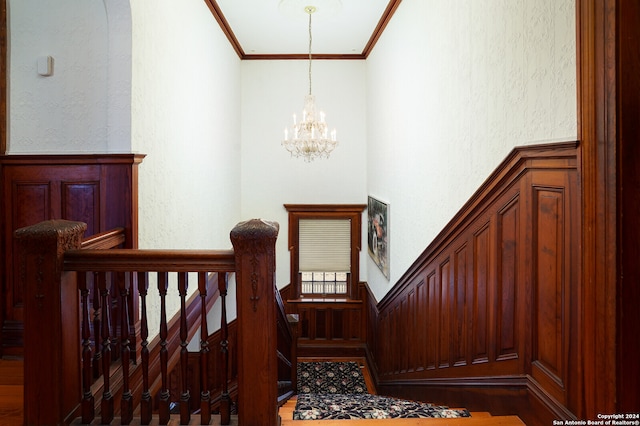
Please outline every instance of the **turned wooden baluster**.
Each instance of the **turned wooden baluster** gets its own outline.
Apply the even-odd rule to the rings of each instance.
[[[129,330],[129,320],[128,303],[130,284],[130,273],[118,272],[116,276],[120,297],[120,312],[121,316],[120,320],[121,338],[121,358],[123,377],[123,391],[121,399],[121,424],[130,424],[133,418],[133,397],[130,389],[129,380],[130,349]]]
[[[87,284],[86,273],[79,273],[77,277],[78,287],[80,291],[82,308],[81,318],[82,326],[82,384],[83,396],[81,404],[82,423],[86,424],[90,423],[95,418],[94,397],[91,388],[93,380],[91,338],[91,320],[89,312],[89,290]]]
[[[140,333],[141,343],[141,363],[143,383],[143,391],[140,404],[140,410],[141,424],[146,425],[150,424],[152,417],[152,403],[149,388],[149,360],[148,337],[148,327],[146,299],[148,288],[148,273],[144,272],[138,272],[138,291],[140,296],[141,308],[141,329]]]
[[[187,339],[188,337],[186,309],[186,298],[188,283],[188,277],[187,273],[183,272],[178,274],[178,287],[180,299],[180,330],[181,348],[180,355],[181,377],[180,417],[180,423],[184,425],[190,423],[190,396],[187,377],[188,371],[188,351],[187,349],[188,343]]]
[[[160,352],[161,386],[158,411],[159,411],[159,424],[166,425],[170,419],[170,409],[169,405],[170,393],[168,387],[168,357],[167,342],[168,332],[166,306],[166,298],[168,287],[168,272],[158,272],[158,288],[161,304],[160,329],[160,343],[161,347]]]
[[[208,425],[211,419],[210,394],[208,383],[208,355],[209,351],[208,344],[208,331],[206,310],[207,286],[207,273],[201,271],[198,275],[198,286],[201,303],[201,309],[202,313],[201,318],[200,348],[200,385],[201,393],[200,397],[201,425]]]
[[[221,300],[221,337],[222,367],[222,389],[220,409],[221,421],[221,425],[230,425],[230,406],[231,400],[228,391],[228,361],[229,357],[228,352],[228,329],[226,307],[226,300],[228,285],[228,275],[225,273],[218,273],[218,287]]]
[[[100,348],[102,340],[101,333],[101,317],[102,313],[101,309],[100,292],[98,285],[98,274],[96,271],[93,275],[93,292],[92,296],[93,316],[93,336],[95,345],[93,359],[93,375],[94,379],[98,379],[102,374],[102,352]]]
[[[113,363],[119,360],[121,352],[121,344],[120,339],[117,338],[119,331],[122,306],[120,306],[119,291],[119,287],[117,281],[117,275],[111,274],[108,286],[110,295],[108,307],[110,311],[109,315],[111,320],[111,329],[110,333],[111,339],[111,362]]]
[[[108,424],[114,419],[114,403],[110,388],[110,367],[112,359],[111,349],[110,320],[110,309],[108,308],[110,303],[110,296],[109,287],[107,286],[106,273],[102,272],[97,275],[98,287],[100,292],[102,309],[102,361],[103,381],[103,395],[101,405],[101,420],[103,424]]]

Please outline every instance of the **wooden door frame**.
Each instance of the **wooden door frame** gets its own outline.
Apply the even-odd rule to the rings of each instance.
[[[7,53],[8,39],[7,22],[7,11],[6,0],[0,0],[0,84],[0,155],[4,155],[6,153],[7,145],[6,134],[8,114],[7,113],[7,62],[8,58]]]
[[[638,278],[640,274],[637,243],[640,233],[636,223],[640,209],[638,198],[640,173],[637,169],[640,153],[637,142],[640,138],[640,127],[638,123],[640,90],[640,61],[636,55],[640,44],[640,8],[635,0],[577,0],[578,110],[578,137],[581,143],[582,227],[583,231],[582,268],[582,325],[584,404],[584,413],[591,418],[600,412],[636,412],[639,395],[640,369],[637,364],[637,353],[640,348],[640,340],[635,329],[640,321]]]

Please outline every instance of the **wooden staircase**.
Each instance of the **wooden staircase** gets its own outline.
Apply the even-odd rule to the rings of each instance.
[[[493,416],[488,412],[471,412],[471,417],[461,418],[426,418],[386,419],[352,419],[330,420],[293,420],[293,414],[297,401],[296,395],[279,408],[280,426],[303,426],[307,425],[318,426],[356,426],[361,425],[382,426],[390,425],[407,426],[443,425],[454,426],[521,426],[526,424],[517,416]],[[322,361],[329,362],[341,362],[350,361],[358,363],[364,378],[368,393],[377,394],[374,381],[365,358],[351,357],[299,357],[298,362]]]
[[[374,419],[370,420],[358,419],[334,420],[293,420],[293,413],[297,400],[294,396],[279,409],[279,415],[281,419],[280,426],[356,426],[360,425],[381,426],[393,425],[396,426],[427,426],[431,425],[464,426],[521,426],[525,424],[516,416],[493,416],[487,412],[471,412],[471,417],[463,418],[418,418],[396,419]]]

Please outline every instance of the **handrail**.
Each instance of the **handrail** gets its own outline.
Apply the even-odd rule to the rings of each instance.
[[[125,243],[125,228],[119,227],[89,237],[82,242],[81,247],[83,249],[111,249]]]
[[[107,255],[103,250],[91,249],[76,249],[65,252],[63,267],[66,271],[101,272],[126,272],[130,271],[143,272],[226,272],[235,270],[234,250],[178,250],[139,249],[135,250],[127,249],[110,249]]]

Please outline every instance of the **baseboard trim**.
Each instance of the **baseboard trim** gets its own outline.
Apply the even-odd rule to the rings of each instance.
[[[550,395],[529,375],[507,375],[497,376],[446,378],[409,379],[397,380],[385,380],[375,383],[378,391],[387,395],[458,406],[463,406],[475,411],[488,411],[495,415],[517,415],[528,425],[548,425],[554,420],[576,420],[576,416],[559,401]]]

